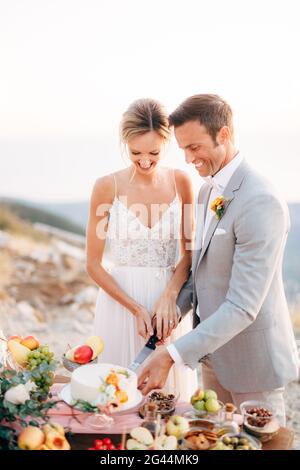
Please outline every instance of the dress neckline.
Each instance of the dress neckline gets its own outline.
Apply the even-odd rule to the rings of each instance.
[[[177,192],[173,200],[169,204],[167,209],[163,212],[161,216],[157,221],[152,227],[146,226],[135,213],[128,208],[116,195],[114,198],[113,204],[117,201],[122,208],[124,208],[127,213],[130,214],[135,218],[136,218],[140,225],[144,228],[149,231],[152,231],[156,226],[160,224],[160,223],[163,219],[170,209],[179,198]]]

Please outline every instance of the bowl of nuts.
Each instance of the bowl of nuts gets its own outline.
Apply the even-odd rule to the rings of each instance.
[[[266,442],[270,440],[278,433],[280,426],[278,421],[276,417],[276,411],[271,404],[265,402],[255,401],[253,400],[244,402],[240,405],[240,409],[243,416],[243,426],[245,430],[250,434],[258,438],[262,442]]]
[[[157,411],[162,417],[166,417],[170,416],[174,413],[178,399],[179,399],[179,395],[172,391],[168,391],[161,389],[163,390],[153,390],[146,398],[144,405],[140,408],[139,412],[140,416],[144,417],[144,406],[148,403],[155,403],[157,406]]]

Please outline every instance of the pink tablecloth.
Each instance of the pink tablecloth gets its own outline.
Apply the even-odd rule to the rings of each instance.
[[[75,433],[95,433],[99,432],[102,434],[122,434],[128,432],[135,427],[141,424],[142,420],[138,415],[138,407],[129,411],[116,413],[112,414],[114,422],[111,426],[99,429],[97,429],[88,425],[87,421],[91,414],[81,412],[73,409],[63,402],[59,402],[55,408],[48,411],[48,413],[54,421],[66,427],[70,428],[71,431]],[[176,410],[176,414],[181,414],[191,409],[191,405],[188,403],[178,403]],[[57,397],[59,392],[66,384],[55,384],[51,390],[54,398]],[[235,415],[235,419],[240,425],[242,420],[240,415]]]

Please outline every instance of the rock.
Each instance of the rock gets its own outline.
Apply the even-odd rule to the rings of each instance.
[[[59,240],[54,240],[53,243],[54,245],[57,249],[62,255],[67,255],[78,260],[83,262],[84,261],[86,257],[85,252],[84,250],[78,247],[73,246],[63,241]]]
[[[98,293],[98,289],[93,286],[91,286],[84,289],[77,294],[76,294],[74,298],[77,303],[80,304],[94,304],[96,301]]]
[[[17,303],[17,305],[18,311],[21,313],[24,318],[27,318],[25,317],[32,319],[32,318],[34,315],[34,309],[28,302],[24,301]]]
[[[63,296],[61,300],[58,302],[62,305],[68,305],[73,303],[75,299],[74,298],[73,294],[69,293],[67,293],[67,294]]]
[[[7,233],[0,230],[0,247],[3,248],[8,247],[10,241],[10,237]]]

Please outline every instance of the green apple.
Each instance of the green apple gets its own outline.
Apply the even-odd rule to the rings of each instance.
[[[209,398],[205,403],[205,407],[208,412],[215,412],[219,411],[220,407],[220,406],[219,402],[215,399],[213,398]]]
[[[193,406],[195,402],[203,400],[204,398],[205,393],[204,390],[199,389],[197,390],[196,391],[191,398],[191,403]]]
[[[203,400],[199,400],[201,401],[197,401],[193,404],[194,408],[198,411],[201,411],[206,410],[205,405],[205,401]]]
[[[181,437],[184,433],[188,431],[189,427],[189,423],[187,419],[184,417],[175,415],[170,417],[167,423],[166,427],[166,431],[167,435],[171,436],[175,436],[177,439]]]
[[[204,396],[204,400],[206,401],[211,398],[215,399],[216,401],[217,399],[217,395],[215,391],[213,390],[211,390],[207,389],[209,390],[205,390]]]

